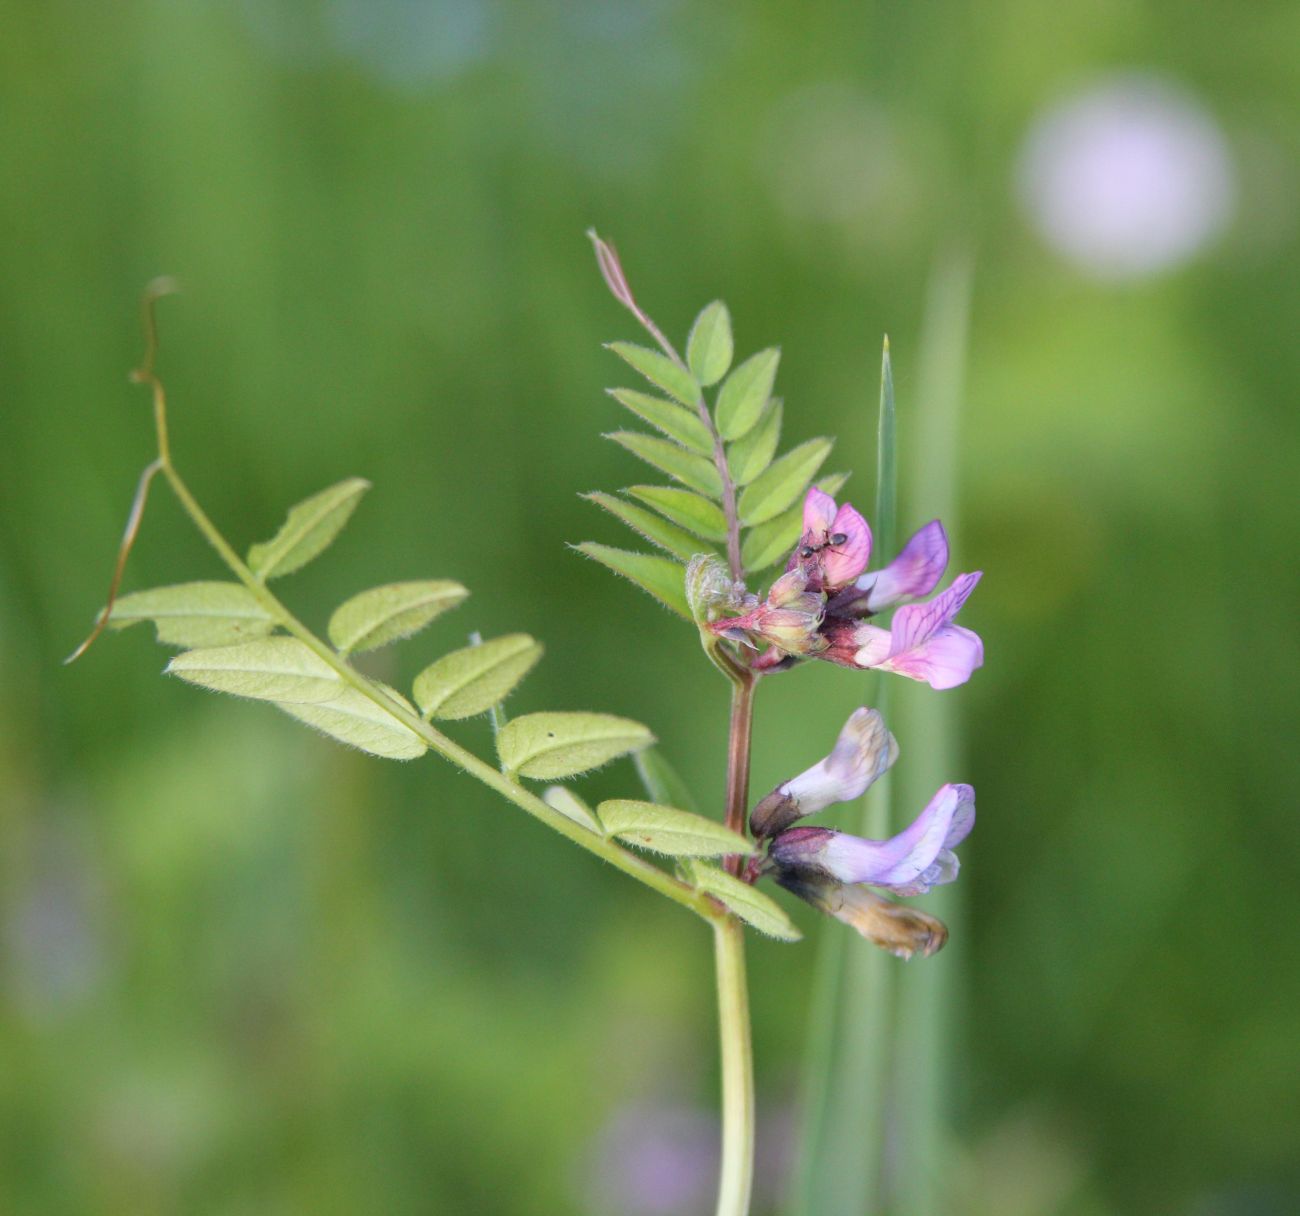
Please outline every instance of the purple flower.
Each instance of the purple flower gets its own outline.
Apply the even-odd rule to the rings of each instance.
[[[880,612],[906,600],[929,594],[940,580],[948,563],[949,551],[946,533],[938,519],[925,525],[912,536],[894,561],[881,570],[863,574],[849,587],[832,598],[829,609],[835,616],[862,617]]]
[[[895,762],[899,747],[877,710],[864,708],[856,709],[846,723],[829,755],[807,770],[779,786],[757,803],[750,815],[751,830],[757,839],[778,835],[798,818],[819,812],[834,803],[851,801],[859,796]]]
[[[959,863],[953,849],[970,833],[975,820],[974,788],[964,784],[946,784],[939,791],[911,825],[887,841],[874,841],[823,828],[792,828],[781,833],[771,843],[768,855],[779,871],[807,873],[844,884],[866,883],[905,896],[924,894],[934,886],[951,882],[958,875]]]
[[[983,644],[977,633],[950,623],[981,578],[981,572],[961,574],[947,590],[927,603],[904,606],[896,611],[889,629],[840,617],[828,618],[821,631],[829,644],[822,656],[843,666],[890,671],[927,684],[936,689],[948,689],[964,683],[983,662]]]

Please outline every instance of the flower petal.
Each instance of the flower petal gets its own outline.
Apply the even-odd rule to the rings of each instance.
[[[897,655],[920,646],[941,629],[949,624],[966,601],[982,576],[982,571],[959,575],[947,590],[926,603],[906,606],[897,610],[891,623],[891,633],[894,639],[891,647],[892,655]]]
[[[973,631],[954,625],[945,627],[921,645],[912,650],[876,664],[858,664],[878,667],[930,685],[934,689],[943,690],[959,686],[968,680],[974,670],[983,665],[983,648],[981,639]]]
[[[803,532],[806,537],[810,532],[816,534],[829,532],[836,514],[836,504],[833,496],[813,485],[808,491],[803,508]]]
[[[854,665],[861,667],[876,667],[928,683],[935,689],[951,688],[966,682],[975,668],[983,664],[983,645],[973,631],[949,624],[980,580],[981,572],[960,575],[948,589],[927,603],[902,607],[893,615],[887,652],[879,629],[868,625],[858,625],[853,634],[860,647],[853,655]]]
[[[857,591],[867,593],[865,611],[872,613],[880,612],[904,600],[929,594],[942,576],[949,558],[949,545],[941,522],[935,519],[917,531],[894,560],[883,569],[862,576],[856,583]]]
[[[828,542],[842,535],[845,539],[837,543],[829,543],[821,555],[824,588],[830,590],[845,586],[863,573],[870,559],[872,539],[870,528],[863,516],[848,502],[839,507],[828,530]]]
[[[750,818],[751,829],[757,838],[778,835],[797,819],[821,811],[833,803],[850,801],[858,797],[896,761],[899,747],[877,710],[864,708],[856,709],[844,726],[830,754],[817,764],[775,789],[755,806]]]

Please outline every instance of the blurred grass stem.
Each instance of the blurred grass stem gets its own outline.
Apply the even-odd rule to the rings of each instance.
[[[890,1189],[896,1210],[912,1216],[940,1216],[951,1208],[945,1165],[951,1158],[952,1083],[960,1024],[960,978],[967,935],[959,930],[963,914],[962,889],[956,884],[935,889],[930,908],[953,929],[953,942],[940,956],[904,970],[899,983],[895,1061],[898,1140]],[[957,492],[961,415],[973,276],[973,258],[960,246],[940,253],[931,273],[920,341],[916,423],[905,480],[914,518],[942,517],[954,542],[959,528]],[[921,806],[937,786],[961,772],[962,760],[956,702],[948,696],[928,696],[922,687],[900,687],[896,715],[899,731],[919,745],[914,760],[899,773],[898,786],[903,804]]]
[[[856,1216],[876,1210],[880,1184],[884,1115],[889,1077],[894,976],[891,957],[828,920],[821,925],[803,1085],[799,1155],[792,1176],[789,1208],[793,1216]],[[897,486],[894,394],[888,337],[883,343],[878,421],[878,455],[873,549],[884,556],[894,553]],[[891,781],[887,775],[871,786],[863,805],[860,834],[877,840],[890,836]],[[872,705],[887,715],[887,685],[877,672],[872,675]]]

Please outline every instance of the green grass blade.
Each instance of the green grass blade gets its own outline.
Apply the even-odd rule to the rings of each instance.
[[[961,1015],[961,979],[967,939],[963,918],[963,883],[937,888],[926,901],[926,908],[947,922],[952,937],[944,951],[923,966],[904,968],[899,984],[899,1028],[896,1052],[898,1108],[897,1176],[892,1188],[897,1211],[932,1216],[952,1210],[945,1166],[951,1159],[953,1073]],[[916,438],[905,477],[911,518],[941,517],[954,545],[960,532],[957,514],[958,452],[973,268],[969,256],[960,251],[944,255],[935,265],[930,284],[920,346]],[[897,786],[905,815],[921,808],[942,782],[965,779],[957,716],[958,701],[917,686],[897,689],[895,725],[909,741],[912,760],[898,772]]]

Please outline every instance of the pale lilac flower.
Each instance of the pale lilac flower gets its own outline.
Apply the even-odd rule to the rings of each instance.
[[[806,572],[810,590],[831,592],[848,585],[864,571],[870,558],[872,539],[869,526],[860,513],[849,503],[838,506],[832,496],[814,486],[808,490],[803,507],[803,534],[789,561],[788,569],[800,568]]]
[[[863,574],[831,600],[828,609],[835,616],[862,617],[883,611],[904,601],[929,594],[938,583],[946,568],[949,558],[949,548],[946,534],[939,520],[933,520],[917,531],[909,540],[897,557],[883,569]]]
[[[951,623],[981,577],[981,571],[959,575],[947,590],[926,603],[904,606],[896,611],[889,629],[845,618],[829,618],[822,632],[830,644],[822,656],[843,666],[890,671],[930,685],[934,689],[948,689],[964,683],[983,662],[983,644],[976,633]]]
[[[959,863],[953,849],[970,834],[975,818],[974,788],[964,784],[946,784],[939,791],[911,825],[887,841],[875,841],[816,827],[792,828],[781,833],[771,844],[768,855],[780,872],[808,872],[845,884],[867,883],[906,896],[923,894],[934,886],[951,882],[958,875]]]
[[[1238,189],[1231,151],[1219,123],[1197,98],[1151,74],[1131,74],[1101,81],[1083,92],[1054,104],[1037,119],[1024,144],[1018,169],[1019,191],[1024,207],[1046,242],[1085,272],[1099,279],[1125,280],[1169,269],[1187,261],[1223,232],[1232,216]]]
[[[857,798],[895,762],[899,746],[877,710],[864,708],[856,709],[846,723],[829,755],[802,773],[779,786],[755,805],[750,817],[751,830],[757,839],[778,835],[797,819],[818,812],[835,803],[852,801]]]

